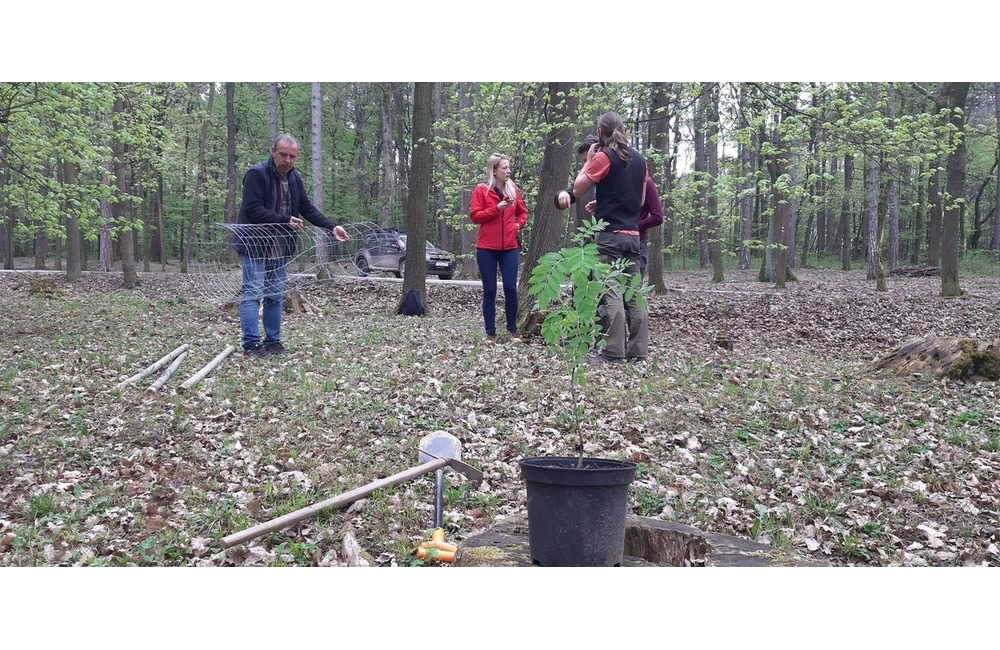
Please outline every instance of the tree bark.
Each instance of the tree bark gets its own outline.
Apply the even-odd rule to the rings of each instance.
[[[849,271],[851,260],[851,233],[850,194],[853,182],[854,161],[851,154],[847,153],[844,157],[844,194],[842,199],[840,221],[838,230],[840,246],[842,270]]]
[[[202,121],[199,140],[196,180],[195,187],[192,198],[192,204],[187,234],[186,246],[181,266],[181,273],[187,273],[193,250],[194,233],[198,222],[198,211],[201,193],[206,181],[205,157],[208,135],[208,126],[212,116],[215,93],[215,82],[210,82],[205,116]]]
[[[706,116],[707,91],[703,85],[701,93],[694,105],[693,136],[695,151],[695,159],[694,178],[697,185],[697,190],[694,196],[694,208],[693,212],[698,225],[696,229],[698,241],[699,263],[699,268],[703,269],[707,266],[709,261],[707,229],[707,197],[708,193],[706,176],[707,172],[707,162],[705,128]]]
[[[311,170],[312,202],[320,211],[324,211],[324,199],[322,141],[322,90],[319,82],[312,82],[311,87],[311,101],[310,105],[311,123]],[[314,228],[315,257],[317,268],[317,277],[321,279],[329,278],[329,270],[327,266],[329,259],[326,248],[328,237],[325,232],[318,228]]]
[[[927,250],[926,265],[931,266],[939,266],[941,261],[941,242],[943,221],[943,200],[940,189],[941,179],[939,170],[934,170],[928,182],[928,199],[930,206],[927,237]]]
[[[382,176],[380,199],[380,210],[379,223],[382,228],[388,228],[391,224],[391,215],[392,201],[395,190],[395,176],[394,147],[392,135],[392,98],[388,83],[382,83],[380,87],[380,115],[382,162],[381,166]]]
[[[475,124],[474,115],[472,111],[471,83],[461,81],[458,85],[458,103],[460,115],[465,123],[465,132],[469,134],[474,133]],[[463,171],[469,168],[470,160],[470,148],[461,128],[457,134],[459,169]],[[462,258],[472,260],[471,266],[476,267],[470,239],[471,231],[467,228],[461,228],[459,247]],[[459,198],[459,214],[468,215],[469,211],[472,191],[470,184],[463,183]],[[478,178],[480,174],[476,173],[474,177]]]
[[[743,180],[741,187],[743,195],[739,202],[740,208],[740,254],[739,269],[749,271],[751,254],[749,242],[752,238],[753,212],[755,190],[756,184],[754,179],[756,168],[754,137],[750,137],[750,143],[740,143],[740,169]],[[744,115],[751,110],[751,103],[747,101],[747,83],[741,83],[739,94],[739,114]],[[744,121],[744,126],[749,127],[748,123]]]
[[[579,103],[576,91],[578,84],[573,82],[550,82],[546,96],[547,106],[543,112],[547,117],[547,127],[539,183],[538,197],[532,217],[531,237],[526,251],[522,251],[522,268],[519,279],[518,297],[519,301],[518,331],[528,332],[534,329],[533,322],[536,318],[533,299],[529,295],[529,279],[542,255],[559,249],[563,236],[564,220],[563,215],[554,205],[554,196],[566,187],[571,161],[574,157],[577,145],[571,125],[576,121]]]
[[[887,193],[887,217],[889,230],[888,257],[888,266],[890,270],[896,267],[899,263],[900,245],[900,223],[898,205],[898,189],[899,167],[895,157],[891,157],[888,168]],[[887,84],[888,103],[887,115],[891,126],[896,127],[896,103],[895,86],[892,82]]]
[[[268,99],[267,103],[269,123],[270,141],[268,144],[270,146],[276,140],[278,133],[278,111],[277,107],[278,101],[278,84],[275,82],[268,82]]]
[[[665,83],[658,82],[653,84],[650,127],[650,140],[652,148],[659,154],[660,162],[650,170],[654,183],[659,187],[665,187],[663,180],[670,169],[669,144],[669,112],[670,104]],[[663,229],[661,225],[647,231],[648,261],[647,266],[648,280],[658,295],[666,292],[663,275],[663,257],[662,253]],[[661,199],[665,221],[670,204],[665,192]]]
[[[997,173],[996,202],[990,247],[994,255],[994,259],[1000,259],[1000,166],[998,166]],[[995,99],[998,136],[998,159],[1000,159],[1000,82],[994,82]]]
[[[66,229],[66,278],[69,283],[77,282],[81,276],[81,236],[78,219],[77,208],[67,200],[63,208],[67,216]],[[63,161],[63,175],[64,183],[68,186],[73,186],[77,184],[78,171],[76,164],[68,161]]]
[[[226,82],[225,86],[226,96],[227,148],[226,199],[224,217],[225,223],[231,224],[236,222],[236,195],[237,185],[236,152],[235,99],[235,82]]]
[[[879,157],[876,152],[868,157],[868,186],[866,231],[867,277],[868,281],[876,278],[876,248],[880,246],[880,242],[876,241],[876,236],[878,221],[879,171]]]
[[[414,290],[420,294],[425,308],[429,309],[426,288],[426,247],[428,212],[428,205],[433,157],[431,124],[434,83],[430,82],[417,82],[414,89],[413,115],[411,187],[404,222],[407,233],[407,241],[405,262],[406,268],[399,302],[396,311],[400,313],[407,291]]]
[[[965,125],[966,121],[965,108],[970,82],[950,82],[945,84],[943,89],[950,112],[950,121],[955,131],[954,138],[958,140],[948,157],[946,190],[947,198],[942,211],[943,224],[941,254],[941,266],[942,296],[959,296],[961,292],[958,274],[958,262],[960,242],[958,234],[961,211],[958,201],[962,196],[965,177],[966,158]]]
[[[708,92],[707,113],[706,151],[707,157],[707,227],[707,234],[709,253],[713,268],[713,283],[720,283],[724,281],[724,261],[722,256],[720,220],[718,212],[718,198],[716,184],[718,173],[718,146],[717,137],[719,130],[719,84],[713,84]]]

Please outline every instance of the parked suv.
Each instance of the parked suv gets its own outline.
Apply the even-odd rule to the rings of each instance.
[[[354,260],[360,276],[366,276],[373,271],[390,271],[400,279],[405,273],[406,235],[393,229],[376,229],[363,237]],[[455,257],[452,253],[442,250],[427,242],[426,251],[427,275],[437,275],[440,279],[447,280],[454,278],[456,262]]]

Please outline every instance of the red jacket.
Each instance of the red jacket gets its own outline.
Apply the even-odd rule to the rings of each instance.
[[[527,209],[518,189],[515,203],[502,212],[496,207],[500,200],[495,190],[482,183],[475,188],[470,201],[470,220],[479,225],[476,248],[494,250],[510,250],[518,247],[517,238],[518,231],[526,225],[527,217]]]

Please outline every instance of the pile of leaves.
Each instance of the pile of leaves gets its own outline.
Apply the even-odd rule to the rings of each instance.
[[[0,329],[0,565],[421,565],[414,552],[434,524],[433,475],[372,494],[368,499],[224,551],[220,538],[418,464],[417,443],[428,432],[444,430],[463,440],[463,459],[483,468],[486,478],[477,488],[450,472],[444,492],[447,539],[455,543],[526,507],[516,460],[526,455],[575,455],[570,396],[564,363],[536,337],[520,343],[484,343],[478,287],[428,282],[428,317],[395,317],[399,283],[337,278],[302,289],[322,313],[286,315],[282,332],[290,355],[257,361],[233,353],[213,374],[183,394],[175,388],[229,345],[239,346],[239,319],[232,310],[204,303],[184,275],[149,273],[136,291],[120,290],[120,274],[89,273],[73,286],[56,276],[54,292],[34,293],[26,273],[0,274],[4,310]],[[1000,338],[1000,279],[962,279],[963,298],[941,299],[937,277],[892,278],[887,293],[876,293],[863,274],[797,269],[800,280],[780,292],[747,272],[730,272],[720,286],[703,273],[670,273],[665,295],[649,294],[651,357],[646,364],[588,366],[583,425],[585,453],[640,463],[630,495],[632,512],[760,541],[836,565],[1000,565],[1000,415],[997,384],[875,373],[870,364],[893,346],[922,335]],[[116,394],[114,386],[186,342],[191,352],[167,385],[153,396],[144,394],[157,373]]]

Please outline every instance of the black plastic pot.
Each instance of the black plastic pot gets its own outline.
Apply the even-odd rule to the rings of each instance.
[[[635,475],[636,463],[594,458],[584,458],[583,468],[577,468],[578,457],[551,457],[521,458],[519,465],[527,489],[527,509],[530,552],[533,564],[544,566],[620,566],[623,560],[625,525],[628,503],[628,487]]]

